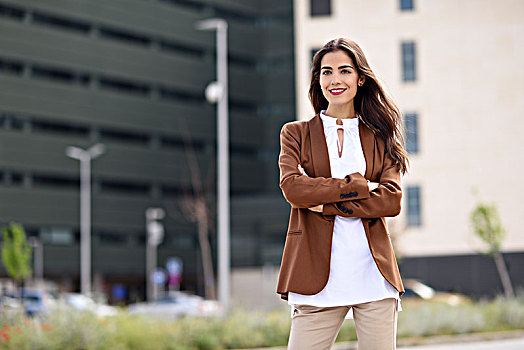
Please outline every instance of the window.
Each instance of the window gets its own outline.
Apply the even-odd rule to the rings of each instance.
[[[5,112],[0,112],[0,129],[11,130],[22,130],[24,126],[24,120],[20,118],[16,115]]]
[[[412,11],[414,8],[414,1],[412,0],[400,0],[400,10],[403,11]]]
[[[104,180],[100,182],[101,191],[105,192],[117,194],[142,195],[148,196],[150,192],[150,185],[146,183],[140,182],[131,182],[111,180]]]
[[[73,125],[63,122],[56,121],[40,120],[33,120],[31,124],[33,132],[45,133],[54,134],[58,134],[83,137],[87,137],[89,132],[89,127],[85,126]]]
[[[38,66],[34,65],[31,70],[32,77],[40,79],[52,80],[53,81],[72,84],[77,85],[87,86],[90,82],[90,77],[88,74],[71,71],[59,68],[46,67],[42,66]]]
[[[104,245],[122,245],[127,243],[128,239],[128,235],[122,233],[108,232],[97,232],[94,236],[98,236],[99,242]]]
[[[406,136],[405,143],[407,152],[414,154],[418,153],[418,123],[417,119],[418,117],[416,113],[407,113],[404,117],[404,124]]]
[[[151,43],[151,38],[141,34],[134,33],[119,29],[106,27],[101,27],[99,33],[100,37],[128,43],[137,45],[146,46]]]
[[[314,48],[312,49],[311,50],[311,62],[312,62],[315,55],[320,49],[321,48]]]
[[[331,15],[331,0],[310,0],[310,13],[311,17],[318,16],[327,16]]]
[[[150,138],[148,134],[138,132],[126,131],[121,130],[101,129],[100,134],[101,141],[108,142],[117,142],[135,144],[143,144],[143,145],[148,143]]]
[[[21,185],[23,180],[23,174],[6,170],[4,170],[0,169],[0,184],[3,185],[7,186],[12,185]]]
[[[101,88],[104,88],[110,90],[118,91],[124,93],[134,94],[141,95],[147,95],[151,92],[151,87],[145,84],[126,80],[109,78],[100,78],[99,83]]]
[[[402,42],[402,63],[403,81],[416,81],[416,51],[415,42]]]
[[[32,182],[33,186],[37,187],[58,188],[79,188],[80,184],[79,178],[56,174],[34,174],[32,178]]]
[[[10,6],[11,5],[0,4],[0,17],[8,17],[21,20],[24,16],[25,12],[22,8]]]
[[[52,15],[45,14],[37,12],[33,12],[33,23],[36,23],[42,25],[54,27],[65,30],[82,33],[88,33],[91,28],[89,24],[84,22],[73,20],[69,18],[59,17]]]
[[[71,245],[75,243],[75,236],[72,229],[68,228],[60,227],[50,227],[48,228],[42,228],[40,232],[40,236],[43,242],[48,244],[59,245]]]
[[[420,186],[407,186],[407,225],[410,227],[416,227],[422,225],[421,214],[421,205]]]
[[[22,74],[24,66],[22,62],[1,58],[0,59],[0,72],[5,73],[14,74],[18,74],[18,75]]]

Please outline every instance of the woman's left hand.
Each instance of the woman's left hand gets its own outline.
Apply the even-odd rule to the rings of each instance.
[[[318,205],[313,207],[307,208],[310,210],[316,212],[322,213],[323,209],[323,204],[320,204],[322,205]]]

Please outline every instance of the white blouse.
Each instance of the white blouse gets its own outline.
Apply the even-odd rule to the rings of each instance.
[[[309,305],[321,307],[344,306],[353,305],[390,298],[397,298],[399,311],[401,311],[399,293],[381,274],[371,254],[364,228],[360,218],[352,217],[342,217],[337,215],[335,218],[332,243],[329,280],[323,290],[314,295],[303,295],[291,292],[288,296],[288,304],[292,305]],[[342,119],[343,126],[336,124],[337,119],[325,115],[323,110],[320,115],[323,122],[329,156],[331,173],[331,177],[341,179],[352,173],[358,172],[364,175],[366,168],[366,163],[360,141],[358,124],[360,118]],[[341,157],[339,157],[339,150],[337,130],[343,127],[344,131],[343,144]],[[353,318],[352,308],[345,318]]]

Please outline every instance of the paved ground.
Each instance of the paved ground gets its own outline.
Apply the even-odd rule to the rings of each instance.
[[[410,347],[400,347],[397,349],[410,350],[524,350],[524,338],[520,338],[516,339],[511,339],[495,340],[478,342],[449,344],[429,345]]]

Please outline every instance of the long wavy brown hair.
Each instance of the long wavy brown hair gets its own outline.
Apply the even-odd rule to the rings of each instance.
[[[354,101],[355,112],[359,115],[361,119],[373,132],[384,140],[387,152],[397,165],[402,173],[406,173],[409,162],[407,154],[404,148],[404,140],[401,113],[392,99],[385,91],[375,74],[371,69],[361,48],[354,41],[344,38],[340,38],[329,41],[314,55],[311,73],[311,81],[309,91],[309,98],[314,109],[317,114],[322,110],[327,110],[328,102],[324,96],[319,82],[322,58],[327,53],[340,50],[345,52],[352,59],[359,76],[365,78],[363,85],[358,88]]]

